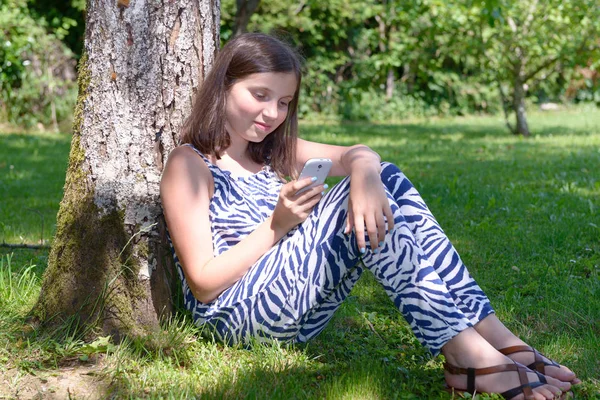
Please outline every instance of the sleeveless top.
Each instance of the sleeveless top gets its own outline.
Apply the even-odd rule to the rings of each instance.
[[[211,163],[207,157],[190,144],[185,144],[197,153],[204,160],[212,174],[214,182],[214,192],[209,205],[209,216],[211,224],[213,251],[215,257],[236,244],[256,229],[256,227],[271,215],[277,203],[280,190],[284,183],[268,164],[262,170],[249,176],[235,177],[228,170],[223,170]]]

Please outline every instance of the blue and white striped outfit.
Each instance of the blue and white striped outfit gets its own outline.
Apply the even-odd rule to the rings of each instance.
[[[229,343],[243,342],[251,337],[305,342],[323,330],[336,310],[347,296],[365,268],[370,270],[408,322],[419,341],[436,356],[444,344],[461,331],[475,324],[493,311],[488,299],[470,275],[453,247],[413,185],[394,164],[382,163],[381,179],[386,189],[394,217],[394,228],[387,234],[379,253],[368,251],[361,257],[354,233],[344,234],[348,205],[350,182],[347,177],[332,188],[320,201],[306,220],[291,231],[257,261],[241,279],[208,304],[200,303],[190,291],[176,255],[175,259],[183,287],[184,303],[198,325],[209,325],[218,338]],[[236,177],[214,165],[202,154],[191,146],[208,165],[214,179],[214,194],[209,206],[214,256],[221,254],[244,238],[273,213],[283,183],[268,165],[252,176]]]

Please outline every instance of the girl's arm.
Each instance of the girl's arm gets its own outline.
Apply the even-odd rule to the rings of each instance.
[[[160,188],[161,199],[166,220],[176,253],[182,266],[187,282],[194,296],[203,303],[208,303],[240,279],[260,257],[264,254],[291,229],[304,220],[321,197],[322,185],[315,187],[297,198],[293,195],[301,188],[311,183],[310,179],[288,183],[282,188],[278,203],[272,216],[258,226],[257,229],[237,244],[217,257],[213,256],[212,236],[209,214],[209,204],[214,191],[214,181],[206,163],[190,148],[183,146],[170,153],[161,181]]]
[[[329,158],[334,162],[330,174],[334,176],[350,176],[351,180],[347,222],[345,232],[349,233],[354,228],[356,235],[358,248],[363,254],[366,250],[365,232],[369,238],[370,248],[375,252],[384,239],[386,232],[393,228],[394,220],[384,187],[380,177],[381,167],[381,160],[379,155],[367,146],[360,144],[349,147],[324,144],[298,139],[297,146],[297,170],[301,169],[303,164],[310,158]]]
[[[298,139],[297,143],[296,166],[297,170],[300,171],[305,162],[311,158],[328,158],[332,160],[333,164],[330,174],[332,176],[350,176],[352,172],[362,168],[370,168],[375,169],[379,174],[380,170],[380,156],[374,151],[367,146],[360,144],[349,146],[341,146],[325,144]]]

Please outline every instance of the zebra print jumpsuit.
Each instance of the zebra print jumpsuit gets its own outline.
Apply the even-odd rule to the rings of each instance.
[[[348,206],[349,178],[344,179],[327,192],[304,222],[292,230],[256,262],[242,278],[213,301],[205,304],[195,299],[187,284],[177,256],[173,251],[179,275],[182,282],[185,305],[198,325],[207,325],[218,339],[230,343],[243,342],[252,337],[304,342],[321,332],[366,268],[370,270],[410,325],[417,339],[436,356],[443,345],[460,332],[493,312],[488,299],[473,279],[413,185],[394,164],[382,163],[381,179],[386,189],[394,217],[394,229],[387,234],[378,253],[370,251],[360,254],[354,233],[344,234]],[[244,238],[273,213],[283,183],[267,165],[259,173],[245,177],[235,177],[215,165],[190,145],[206,163],[214,179],[214,194],[209,207],[214,255],[218,256]]]

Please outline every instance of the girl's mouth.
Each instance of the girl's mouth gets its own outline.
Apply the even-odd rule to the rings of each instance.
[[[267,131],[271,128],[271,126],[266,124],[255,121],[255,126],[259,128],[260,130]]]

